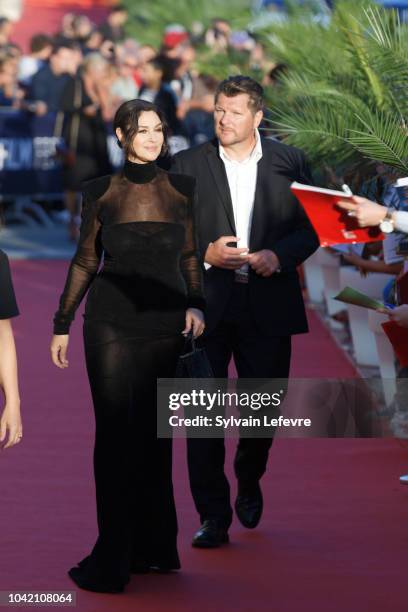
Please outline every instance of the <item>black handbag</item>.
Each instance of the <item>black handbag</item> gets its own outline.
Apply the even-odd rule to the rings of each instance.
[[[176,371],[176,378],[213,378],[214,376],[207,354],[204,348],[197,348],[196,346],[194,337],[192,331],[187,334],[183,351],[178,360]]]

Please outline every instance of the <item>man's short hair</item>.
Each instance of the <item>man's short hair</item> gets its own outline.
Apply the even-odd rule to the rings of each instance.
[[[264,105],[263,96],[263,88],[259,83],[250,77],[241,75],[235,75],[229,77],[221,82],[218,86],[215,93],[215,103],[221,93],[222,94],[228,97],[233,97],[242,94],[247,94],[249,97],[249,106],[254,114],[259,111],[263,110]]]

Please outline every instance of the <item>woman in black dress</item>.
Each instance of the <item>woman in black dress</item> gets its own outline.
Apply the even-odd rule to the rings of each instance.
[[[0,249],[0,388],[4,394],[5,404],[0,420],[0,445],[4,442],[8,433],[8,439],[3,448],[8,448],[21,441],[22,437],[22,426],[20,408],[20,400],[17,373],[17,361],[14,338],[10,319],[16,317],[19,313],[11,277],[9,262],[6,254]]]
[[[176,546],[177,526],[171,474],[171,440],[156,438],[156,378],[174,376],[177,361],[185,341],[184,335],[191,329],[196,337],[204,331],[202,271],[197,255],[193,218],[194,178],[179,174],[169,174],[157,166],[155,160],[165,149],[165,124],[160,110],[152,104],[139,100],[132,100],[119,107],[114,120],[114,129],[127,157],[122,172],[88,182],[84,191],[81,231],[77,250],[71,263],[59,307],[54,319],[54,334],[51,346],[52,359],[60,369],[68,366],[66,355],[69,327],[79,303],[90,286],[85,309],[84,336],[87,369],[93,398],[96,423],[94,459],[99,536],[91,554],[69,571],[71,577],[81,588],[106,592],[122,591],[132,572],[179,569],[180,565]],[[104,253],[103,269],[97,272]]]

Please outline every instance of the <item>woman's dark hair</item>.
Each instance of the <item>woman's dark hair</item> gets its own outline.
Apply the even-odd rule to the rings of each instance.
[[[120,128],[123,135],[122,143],[117,139],[119,145],[124,151],[126,157],[135,156],[135,152],[133,149],[133,140],[139,129],[139,118],[142,112],[154,112],[158,115],[163,127],[164,141],[160,155],[165,155],[168,151],[168,126],[164,114],[160,108],[154,104],[140,99],[133,99],[122,104],[117,110],[113,120],[113,128],[116,135],[116,129]]]

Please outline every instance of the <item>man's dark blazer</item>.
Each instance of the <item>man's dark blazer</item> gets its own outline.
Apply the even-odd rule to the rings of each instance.
[[[262,157],[259,161],[249,244],[250,252],[266,249],[273,250],[279,258],[281,271],[269,277],[258,276],[250,267],[248,285],[250,308],[259,330],[269,336],[281,336],[307,332],[308,328],[304,305],[296,267],[311,255],[319,246],[318,238],[302,207],[289,189],[292,181],[311,184],[312,179],[303,154],[300,150],[270,139],[262,139]],[[175,154],[170,171],[183,173],[196,177],[196,190],[195,215],[200,255],[203,261],[208,245],[222,236],[236,236],[232,203],[224,164],[218,153],[218,140],[215,140]],[[206,335],[212,331],[223,314],[234,283],[234,271],[211,266],[204,274],[206,304]]]

